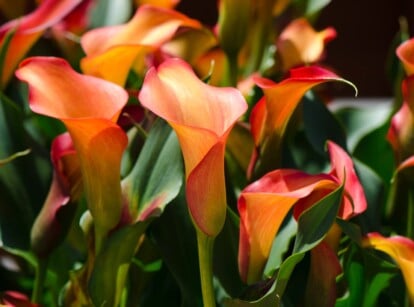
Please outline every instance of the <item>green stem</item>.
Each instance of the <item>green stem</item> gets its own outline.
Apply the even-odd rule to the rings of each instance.
[[[226,74],[226,78],[223,85],[226,86],[231,86],[236,87],[237,85],[238,68],[237,57],[237,53],[235,54],[226,54],[227,61]]]
[[[42,295],[44,284],[44,283],[46,276],[48,263],[48,259],[38,259],[38,261],[36,271],[36,275],[34,283],[34,286],[31,299],[33,303],[40,303]]]
[[[203,303],[203,307],[216,307],[215,296],[213,286],[213,250],[214,242],[215,238],[208,236],[199,230],[197,228],[197,240],[198,250],[199,266],[201,283]]]

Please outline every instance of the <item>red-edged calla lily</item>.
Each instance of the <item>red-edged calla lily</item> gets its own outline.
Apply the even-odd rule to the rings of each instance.
[[[414,74],[414,38],[412,38],[400,44],[396,50],[396,54],[402,63],[404,68],[407,75],[411,75]]]
[[[173,10],[148,5],[144,5],[139,7],[136,13],[128,23],[121,25],[104,27],[92,30],[84,34],[81,40],[81,44],[87,56],[81,60],[81,69],[87,74],[96,76],[113,82],[120,85],[124,85],[129,71],[133,67],[140,71],[144,66],[145,56],[150,52],[156,50],[166,42],[171,39],[180,27],[187,27],[200,29],[203,26],[197,20],[189,18]]]
[[[363,213],[367,207],[367,203],[364,191],[356,173],[353,162],[349,155],[339,146],[332,141],[328,141],[327,145],[331,163],[331,168],[330,175],[337,179],[338,184],[345,183],[344,186],[345,196],[339,210],[338,215],[341,219],[349,219],[356,215]]]
[[[51,158],[54,170],[52,182],[45,202],[33,225],[31,233],[31,239],[32,249],[38,257],[43,257],[48,256],[53,249],[59,244],[64,237],[76,209],[75,203],[80,197],[82,183],[81,178],[81,172],[78,157],[69,134],[65,133],[56,137],[52,143],[51,152]]]
[[[61,120],[65,125],[72,138],[75,149],[79,156],[83,181],[89,209],[94,219],[97,235],[103,236],[118,223],[121,213],[120,164],[122,155],[127,143],[127,137],[123,130],[115,124],[122,109],[128,99],[128,94],[124,89],[112,83],[93,77],[79,74],[72,69],[67,62],[62,59],[50,57],[35,57],[24,60],[15,74],[19,79],[28,83],[30,108],[34,112]]]
[[[287,214],[296,203],[302,199],[310,198],[314,201],[321,198],[338,187],[337,181],[328,174],[310,175],[299,170],[282,169],[270,172],[248,186],[242,192],[238,201],[238,209],[240,216],[239,263],[239,269],[242,280],[249,284],[261,280],[264,267],[268,258],[273,240],[279,228]],[[314,193],[319,196],[314,198]]]
[[[0,45],[4,43],[8,33],[14,32],[8,47],[4,61],[2,74],[1,85],[3,87],[5,86],[11,77],[16,66],[32,46],[40,37],[46,29],[57,23],[78,5],[83,0],[44,0],[41,4],[35,11],[21,18],[13,20],[5,24],[0,27]]]
[[[302,212],[336,189],[343,184],[345,192],[338,216],[344,219],[349,218],[366,210],[366,201],[364,193],[354,169],[352,161],[345,151],[334,143],[329,141],[328,148],[331,160],[331,170],[329,174],[312,175],[296,170],[281,169],[270,172],[251,184],[243,190],[238,202],[238,208],[240,215],[239,270],[244,281],[250,283],[260,280],[262,272],[268,258],[273,240],[287,213],[293,208],[295,217],[298,218]]]
[[[393,116],[387,136],[388,140],[392,146],[398,163],[400,163],[409,157],[414,154],[414,145],[412,140],[414,123],[413,113],[414,111],[414,75],[405,78],[402,84],[403,102],[398,112]]]
[[[252,111],[250,119],[252,135],[258,148],[259,154],[263,164],[273,163],[278,163],[275,153],[280,152],[280,143],[284,135],[289,120],[304,94],[313,87],[322,83],[334,81],[344,82],[353,86],[350,82],[341,78],[335,74],[327,70],[317,66],[310,66],[293,69],[290,72],[290,77],[278,83],[271,80],[263,78],[256,78],[256,84],[263,89],[264,95],[255,106]],[[251,167],[249,174],[253,171],[256,161],[252,160]]]
[[[210,86],[200,81],[189,65],[184,61],[177,59],[172,59],[163,63],[157,68],[151,68],[146,75],[139,97],[143,105],[168,122],[176,132],[180,143],[184,158],[186,174],[186,194],[190,212],[195,225],[204,233],[209,236],[216,236],[223,226],[226,210],[226,197],[224,177],[224,156],[226,140],[231,129],[236,121],[247,109],[247,104],[239,91],[232,88],[221,88]]]
[[[377,250],[381,251],[389,255],[397,264],[401,270],[403,276],[407,287],[411,304],[414,304],[414,241],[406,237],[400,236],[385,237],[378,233],[368,233],[363,239],[362,242],[362,246],[368,248],[373,248]]]
[[[336,31],[330,27],[318,32],[313,29],[307,19],[303,18],[299,18],[292,21],[281,33],[278,37],[276,44],[278,53],[280,57],[282,68],[285,71],[293,67],[305,64],[310,64],[318,62],[321,58],[323,56],[325,44],[336,37]]]

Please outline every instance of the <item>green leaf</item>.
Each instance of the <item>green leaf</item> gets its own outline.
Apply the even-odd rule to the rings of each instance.
[[[127,225],[112,233],[105,242],[100,252],[96,257],[93,269],[88,286],[91,298],[96,306],[117,306],[121,297],[130,263],[138,245],[139,239],[148,225],[149,221],[139,222],[133,225]]]
[[[315,95],[311,95],[308,93],[303,100],[303,112],[304,130],[306,135],[316,152],[324,156],[326,155],[326,142],[329,140],[333,141],[343,148],[346,148],[346,139],[344,130],[340,123],[333,115],[330,111]]]
[[[182,185],[184,176],[182,158],[180,147],[176,136],[172,129],[163,121],[159,119],[154,125],[149,133],[141,152],[131,172],[122,182],[124,196],[128,201],[131,215],[137,220],[144,220],[150,216],[159,216],[167,204],[177,196]]]
[[[200,278],[198,263],[197,246],[196,236],[194,227],[191,221],[186,203],[184,189],[181,192],[178,196],[164,211],[160,218],[154,221],[149,229],[149,233],[158,247],[163,260],[171,273],[174,277],[180,289],[182,300],[181,307],[193,307],[202,306]]]
[[[332,225],[336,218],[337,214],[343,195],[343,186],[342,185],[301,214],[298,220],[298,231],[294,247],[294,253],[302,253],[308,251],[318,244],[324,237]]]

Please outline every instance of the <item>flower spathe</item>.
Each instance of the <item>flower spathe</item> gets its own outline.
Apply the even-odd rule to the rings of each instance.
[[[284,72],[293,67],[305,64],[309,65],[318,62],[324,54],[325,44],[336,37],[336,31],[330,27],[318,32],[314,30],[306,18],[299,18],[292,21],[281,33],[276,43],[277,48],[281,61]]]
[[[120,163],[122,154],[127,144],[127,137],[123,130],[115,123],[128,98],[126,91],[117,85],[94,77],[81,75],[74,71],[67,62],[59,58],[47,57],[33,57],[22,62],[16,73],[17,77],[29,84],[29,99],[30,107],[34,112],[61,120],[67,128],[79,157],[83,181],[89,209],[94,219],[95,227],[103,235],[118,223],[121,213]]]
[[[403,276],[408,290],[410,302],[412,304],[414,304],[414,241],[408,238],[401,236],[397,236],[385,237],[380,234],[376,232],[372,232],[374,233],[369,233],[363,238],[362,242],[362,246],[368,248],[372,248],[383,252],[389,255],[397,264],[401,270]]]
[[[77,6],[82,0],[44,0],[41,4],[35,11],[27,15],[4,24],[0,28],[0,45],[4,44],[6,36],[11,32],[14,31],[13,35],[9,44],[7,52],[4,61],[4,65],[2,73],[1,86],[4,87],[7,83],[12,75],[15,68],[23,57],[44,32],[48,28],[57,23]]]
[[[222,228],[224,222],[226,209],[226,198],[224,176],[224,156],[226,139],[232,127],[236,121],[247,109],[247,104],[239,91],[232,88],[219,88],[202,83],[187,63],[179,59],[170,59],[163,63],[157,68],[151,68],[146,75],[139,97],[142,104],[147,108],[168,122],[173,128],[177,134],[184,157],[186,177],[186,195],[191,216],[196,226],[204,233],[209,236],[216,236]]]
[[[270,252],[272,243],[276,234],[285,217],[293,207],[294,218],[298,219],[301,213],[335,190],[343,184],[345,193],[338,214],[340,218],[347,219],[365,211],[367,206],[364,192],[356,174],[352,161],[345,151],[332,141],[327,142],[331,163],[331,171],[327,174],[321,174],[311,175],[298,170],[286,169],[279,169],[266,174],[246,187],[242,192],[238,201],[238,208],[240,215],[239,262],[239,269],[242,279],[249,284],[261,279],[263,270]]]
[[[408,40],[399,45],[397,49],[396,50],[396,54],[402,63],[405,71],[407,75],[411,75],[414,74],[414,38],[412,38]]]
[[[338,186],[335,180],[330,176],[325,174],[315,175],[310,175],[299,170],[285,169],[280,169],[268,173],[245,188],[240,195],[238,202],[238,209],[240,216],[239,260],[239,269],[242,280],[249,284],[261,280],[264,267],[270,252],[272,243],[277,232],[287,214],[298,201],[310,196],[315,191],[322,192],[324,196],[327,191],[332,191]]]
[[[157,50],[160,46],[171,39],[179,28],[184,26],[195,28],[200,28],[203,26],[199,22],[173,10],[149,5],[142,5],[138,9],[133,17],[128,23],[121,25],[104,27],[92,30],[84,34],[81,39],[81,45],[87,55],[81,61],[81,68],[87,74],[96,76],[113,82],[120,85],[124,85],[129,71],[134,67],[140,69],[144,66],[145,57],[149,52]]]

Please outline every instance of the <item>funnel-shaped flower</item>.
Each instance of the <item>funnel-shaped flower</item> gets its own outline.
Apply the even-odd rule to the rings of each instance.
[[[397,264],[401,270],[407,287],[410,301],[411,304],[414,304],[414,241],[408,238],[400,236],[384,237],[378,233],[369,233],[362,241],[362,247],[373,248],[383,252],[389,255]]]
[[[244,281],[250,283],[261,279],[261,275],[269,255],[272,243],[277,232],[288,212],[293,208],[295,217],[298,218],[302,212],[332,192],[343,184],[345,189],[344,197],[338,213],[339,218],[347,219],[366,210],[366,199],[360,183],[356,175],[352,161],[345,151],[333,142],[328,142],[328,149],[331,160],[331,170],[329,174],[310,175],[297,170],[281,169],[270,172],[251,184],[243,190],[238,202],[238,208],[240,215],[239,270]]]
[[[276,43],[278,53],[280,57],[282,68],[285,71],[293,67],[306,64],[310,64],[318,62],[324,54],[324,50],[325,44],[336,37],[336,31],[330,27],[318,32],[313,29],[307,19],[303,18],[299,18],[292,21],[281,33]]]
[[[34,112],[59,119],[65,124],[71,136],[75,148],[79,156],[83,181],[89,208],[94,219],[95,226],[101,236],[118,223],[121,213],[120,163],[122,154],[127,144],[127,137],[121,128],[115,124],[122,108],[127,103],[128,95],[124,89],[112,83],[92,77],[79,74],[72,69],[67,62],[59,58],[45,57],[34,57],[23,61],[16,73],[17,77],[29,84],[29,97],[30,107]]]
[[[84,34],[81,40],[81,44],[87,56],[81,60],[81,69],[87,74],[97,76],[115,83],[121,85],[125,83],[128,73],[133,66],[139,70],[144,66],[145,55],[155,50],[171,39],[180,27],[202,28],[202,26],[199,22],[173,10],[146,5],[139,7],[136,13],[129,22],[123,25],[111,26],[92,30]]]
[[[52,143],[51,152],[51,158],[54,170],[52,182],[45,202],[33,225],[31,233],[31,241],[32,249],[38,257],[45,257],[63,240],[76,208],[74,203],[79,199],[81,190],[81,177],[79,161],[71,139],[67,132],[56,137]]]
[[[57,23],[66,15],[78,5],[83,0],[46,0],[33,12],[19,19],[13,20],[5,24],[0,27],[0,43],[3,49],[8,33],[12,33],[12,37],[9,43],[4,61],[2,75],[1,84],[2,88],[6,85],[13,73],[13,71],[19,62],[31,47],[40,37],[46,29]]]
[[[264,90],[264,96],[255,106],[252,111],[250,119],[252,134],[259,152],[262,165],[279,163],[275,157],[280,151],[280,143],[284,135],[289,120],[304,94],[313,87],[324,82],[337,81],[344,82],[353,86],[351,83],[341,78],[335,74],[325,69],[315,66],[310,66],[290,70],[290,77],[277,84],[271,80],[263,78],[256,78],[256,84]],[[258,173],[264,174],[263,170]],[[259,169],[264,167],[259,165]]]
[[[245,112],[247,105],[241,93],[235,89],[212,87],[199,80],[188,64],[180,59],[171,59],[162,64],[157,68],[151,68],[146,75],[139,97],[143,105],[159,116],[167,120],[176,132],[181,146],[184,158],[187,184],[186,192],[189,208],[193,221],[201,231],[210,236],[214,236],[218,234],[224,223],[226,208],[226,197],[224,177],[224,156],[226,139],[232,127],[238,118]]]
[[[414,38],[412,38],[402,43],[396,50],[396,54],[402,63],[405,70],[406,74],[410,76],[410,75],[414,74]]]
[[[324,196],[338,187],[336,180],[327,174],[311,175],[305,173],[297,170],[281,169],[268,173],[245,188],[242,192],[238,202],[238,207],[240,218],[239,263],[239,269],[242,279],[248,283],[252,283],[261,279],[263,270],[270,252],[271,246],[275,236],[279,228],[287,214],[296,203],[301,200],[310,199],[315,203]]]

